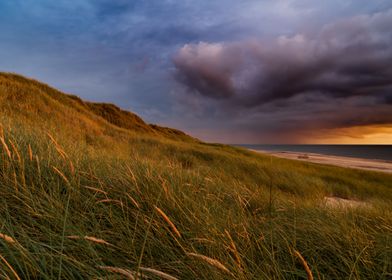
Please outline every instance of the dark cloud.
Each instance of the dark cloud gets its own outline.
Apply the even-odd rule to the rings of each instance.
[[[383,94],[392,83],[392,29],[387,27],[392,26],[392,11],[368,16],[360,16],[325,26],[319,34],[313,36],[301,34],[290,37],[283,36],[271,41],[255,42],[250,41],[234,43],[203,43],[186,45],[180,49],[174,58],[174,63],[177,70],[177,78],[191,90],[203,95],[213,98],[225,98],[232,99],[235,104],[254,106],[279,99],[286,99],[297,95],[318,92],[334,97],[346,97],[360,95],[372,95]]]
[[[382,101],[386,103],[387,104],[388,104],[392,105],[392,88],[389,88],[390,91],[386,94],[385,95],[383,100]]]
[[[354,96],[347,98],[333,98],[320,94],[314,94],[312,99],[305,95],[300,95],[284,100],[278,100],[263,104],[259,106],[243,108],[243,107],[233,110],[232,106],[223,109],[228,111],[220,116],[220,130],[225,130],[225,126],[236,128],[236,132],[232,137],[239,140],[233,141],[231,137],[228,140],[222,139],[232,143],[244,141],[243,135],[251,133],[249,137],[253,142],[276,143],[312,143],[317,137],[325,141],[332,135],[337,134],[339,130],[346,129],[344,133],[340,131],[341,136],[349,137],[355,140],[360,138],[368,132],[370,127],[384,127],[391,126],[392,122],[392,106],[389,104],[380,104],[378,100],[370,96]],[[352,129],[356,129],[354,134]]]
[[[214,98],[229,98],[236,94],[236,90],[232,78],[236,74],[237,66],[241,61],[241,57],[237,56],[239,50],[231,47],[226,49],[226,47],[220,44],[215,44],[199,43],[196,50],[193,46],[186,46],[182,48],[179,55],[173,59],[176,66],[181,72],[178,76],[179,80],[204,95]]]
[[[194,96],[205,96],[206,102],[214,100],[217,110],[222,110],[240,129],[258,131],[261,139],[276,139],[280,137],[292,137],[301,138],[300,134],[307,135],[313,131],[344,128],[392,124],[392,104],[391,100],[392,88],[392,28],[392,9],[386,12],[355,17],[324,26],[319,33],[313,35],[307,34],[299,34],[289,37],[283,36],[267,41],[248,41],[225,43],[208,43],[188,44],[179,49],[173,59],[176,79],[185,87],[187,92]]]

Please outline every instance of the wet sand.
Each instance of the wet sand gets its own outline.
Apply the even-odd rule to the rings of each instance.
[[[357,158],[345,157],[339,156],[325,155],[313,153],[289,152],[283,151],[279,152],[275,151],[270,151],[252,150],[254,151],[271,155],[278,157],[290,159],[310,162],[324,164],[332,165],[349,168],[361,169],[375,171],[390,173],[392,174],[392,162],[390,161],[377,160]]]

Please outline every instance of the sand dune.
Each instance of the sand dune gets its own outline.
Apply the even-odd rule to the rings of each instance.
[[[264,153],[283,158],[305,161],[316,163],[332,165],[344,167],[376,171],[390,173],[392,173],[392,162],[388,161],[368,159],[356,158],[339,156],[325,155],[313,153],[290,152],[282,151],[279,152],[275,151],[267,151],[253,150],[255,151]]]

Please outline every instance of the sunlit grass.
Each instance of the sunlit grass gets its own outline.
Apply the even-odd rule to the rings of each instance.
[[[0,277],[27,279],[120,279],[128,277],[158,279],[311,279],[389,279],[392,275],[392,175],[340,168],[275,158],[232,147],[200,143],[191,139],[176,141],[162,134],[144,133],[117,127],[89,111],[80,108],[66,98],[34,101],[13,99],[10,88],[24,89],[3,77],[0,87],[1,128],[0,135]],[[366,207],[350,208],[330,208],[323,200],[335,196],[367,202]],[[38,94],[35,85],[28,84],[30,95]],[[46,118],[41,116],[40,107],[48,113]]]

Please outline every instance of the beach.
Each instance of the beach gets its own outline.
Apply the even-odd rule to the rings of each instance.
[[[368,159],[349,157],[328,155],[313,153],[294,152],[284,151],[276,151],[256,150],[252,150],[261,153],[272,155],[277,157],[296,160],[309,162],[322,164],[333,165],[347,168],[351,168],[367,170],[383,172],[392,173],[392,161]]]

